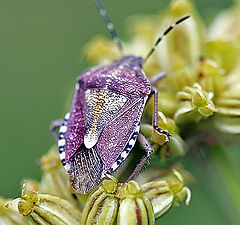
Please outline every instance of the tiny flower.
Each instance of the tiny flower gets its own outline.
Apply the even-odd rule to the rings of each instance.
[[[142,191],[140,186],[134,181],[130,181],[124,184],[118,182],[118,180],[112,176],[108,175],[109,179],[103,181],[101,186],[100,186],[90,194],[83,211],[82,222],[84,224],[94,224],[98,225],[109,224],[132,225],[137,224],[148,225],[154,224],[154,220],[155,221],[151,202],[149,200]]]
[[[3,225],[27,225],[29,224],[25,218],[20,214],[19,214],[17,206],[17,201],[13,202],[11,203],[13,204],[7,204],[7,202],[5,199],[1,198],[0,199],[0,224]]]
[[[238,59],[239,57],[239,43],[236,41],[231,40],[227,39],[222,39],[219,37],[218,39],[214,39],[206,40],[205,45],[204,52],[204,56],[208,58],[217,62],[219,66],[223,68],[227,74],[231,72],[235,67],[239,61]]]
[[[143,185],[142,186],[144,191],[151,202],[152,203],[155,217],[156,218],[160,217],[162,215],[168,211],[172,205],[174,198],[173,192],[172,191],[169,187],[168,183],[165,181],[154,181],[152,182],[147,183]]]
[[[103,181],[101,186],[100,186],[94,191],[90,194],[88,198],[83,211],[82,220],[82,224],[90,225],[93,224],[99,225],[110,224],[114,224],[116,220],[118,211],[119,204],[119,200],[116,196],[118,189],[121,185],[120,183],[119,185],[117,179],[111,176],[109,180],[105,180]]]
[[[174,169],[173,169],[172,173],[171,173],[166,176],[162,178],[157,179],[154,181],[149,182],[142,185],[142,189],[143,191],[150,200],[153,206],[154,214],[155,214],[155,218],[159,217],[165,213],[173,206],[178,206],[179,202],[183,201],[186,197],[186,201],[185,202],[188,206],[191,198],[191,193],[188,187],[185,186],[185,181],[183,177],[180,172]]]
[[[141,187],[134,181],[129,181],[127,185],[126,183],[119,191],[118,196],[120,199],[120,204],[118,213],[117,224],[122,225],[135,225],[139,224],[146,225],[150,225],[154,224],[155,218],[154,220],[154,215],[152,205],[150,201],[142,191]]]
[[[183,91],[178,92],[177,97],[180,102],[179,107],[176,113],[175,114],[175,121],[178,123],[184,123],[192,121],[198,121],[203,117],[208,117],[212,115],[216,110],[216,109],[212,100],[213,96],[213,93],[204,91],[201,86],[197,83],[195,83],[193,87],[190,87],[186,86],[183,90]]]
[[[34,191],[26,190],[26,184],[24,184],[21,198],[17,199],[18,203],[18,209],[20,214],[22,214],[27,221],[32,224],[65,224],[80,225],[81,213],[68,201],[55,196],[53,196],[46,194],[39,194]]]

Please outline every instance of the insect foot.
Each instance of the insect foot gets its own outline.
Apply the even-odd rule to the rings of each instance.
[[[153,154],[159,154],[159,157],[163,160],[167,160],[167,156],[171,156],[172,159],[180,156],[184,156],[186,152],[185,148],[184,147],[184,142],[183,140],[177,132],[178,130],[175,123],[171,118],[165,117],[165,116],[162,112],[158,112],[158,126],[160,130],[156,129],[152,126],[149,124],[142,124],[141,127],[141,132],[149,141],[152,145],[153,149]]]

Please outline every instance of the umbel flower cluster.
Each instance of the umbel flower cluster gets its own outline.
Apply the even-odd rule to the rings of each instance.
[[[94,190],[88,195],[81,195],[73,193],[71,187],[67,174],[60,162],[56,147],[53,147],[41,160],[41,168],[44,172],[41,183],[31,180],[25,181],[23,185],[21,198],[9,201],[0,198],[0,221],[7,225],[18,224],[54,224],[58,225],[101,224],[134,224],[154,224],[155,220],[169,210],[172,206],[177,206],[182,200],[188,205],[190,201],[191,195],[190,189],[184,185],[190,175],[177,164],[169,170],[164,170],[150,169],[151,176],[148,174],[143,175],[145,182],[141,184],[142,177],[138,183],[133,180],[127,183],[119,183],[115,177],[111,176],[107,179],[103,180],[102,184]]]
[[[131,36],[130,41],[124,43],[126,54],[144,56],[149,50],[165,28],[183,16],[189,15],[192,17],[176,28],[163,40],[158,49],[145,64],[143,69],[149,77],[164,70],[168,75],[156,85],[159,90],[158,105],[159,127],[172,135],[168,146],[164,145],[166,138],[165,134],[158,134],[152,127],[153,102],[149,102],[145,110],[140,130],[154,147],[155,166],[150,166],[133,180],[126,183],[117,181],[131,170],[128,162],[124,163],[117,173],[108,177],[88,195],[81,195],[73,193],[67,174],[60,162],[56,145],[41,159],[40,163],[43,174],[41,182],[29,180],[24,182],[21,197],[14,200],[7,200],[0,197],[0,223],[5,225],[20,224],[54,224],[58,225],[67,224],[75,225],[82,224],[154,224],[156,219],[160,217],[182,201],[189,205],[191,194],[190,190],[187,186],[193,179],[190,173],[185,170],[177,161],[195,146],[209,138],[216,141],[219,136],[230,136],[226,134],[240,134],[240,38],[240,5],[236,4],[231,8],[218,16],[207,30],[197,13],[193,4],[187,0],[173,0],[166,11],[162,15],[140,16],[133,17],[128,20]],[[86,47],[86,57],[89,62],[95,65],[110,62],[121,57],[112,40],[101,37],[95,37]],[[165,158],[172,158],[165,163],[165,168],[161,164]],[[135,162],[134,157],[126,160]]]

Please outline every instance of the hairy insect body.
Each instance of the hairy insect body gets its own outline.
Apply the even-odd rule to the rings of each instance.
[[[142,159],[128,179],[128,181],[134,178],[152,154],[153,148],[145,137],[139,133],[140,127],[140,122],[146,102],[151,95],[154,95],[153,126],[156,132],[163,133],[166,137],[166,143],[171,135],[167,131],[161,130],[158,126],[158,90],[152,86],[167,74],[164,72],[157,74],[149,81],[142,69],[142,63],[146,61],[151,56],[162,39],[177,25],[189,18],[189,16],[185,16],[174,23],[158,38],[154,45],[145,58],[133,56],[125,56],[111,64],[92,67],[81,74],[77,81],[76,88],[71,107],[63,121],[54,121],[51,125],[51,129],[54,136],[58,143],[60,158],[64,167],[69,174],[73,190],[78,193],[84,194],[88,193],[99,184],[102,178],[116,170],[119,166],[127,157],[138,139],[140,143],[146,152],[146,156]],[[123,49],[114,27],[109,18],[104,7],[99,0],[95,0],[95,4],[120,51],[123,56]],[[57,136],[56,127],[61,127]]]

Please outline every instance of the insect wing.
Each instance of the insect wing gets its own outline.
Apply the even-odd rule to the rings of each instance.
[[[65,134],[65,157],[67,163],[81,145],[83,142],[84,135],[85,131],[85,113],[84,98],[85,94],[83,89],[77,85],[76,90],[71,108],[70,113],[70,117],[68,121],[67,122],[67,130]]]
[[[77,193],[83,194],[87,194],[88,193],[100,183],[102,177],[103,169],[103,164],[101,159],[97,151],[96,146],[92,148],[88,149],[82,144],[80,147],[71,158],[69,162],[68,163],[68,168],[69,166],[68,172],[70,176],[70,180],[72,185],[73,190]]]
[[[97,150],[104,164],[104,170],[111,172],[117,168],[114,164],[118,159],[121,155],[121,154],[125,149],[128,143],[130,142],[131,138],[136,130],[139,129],[139,123],[147,98],[148,97],[144,97],[132,100],[129,100],[114,118],[106,124],[99,138],[97,145]],[[130,148],[125,156],[129,155],[130,150],[129,152]],[[137,135],[134,136],[137,137]],[[136,142],[136,137],[135,140]]]

